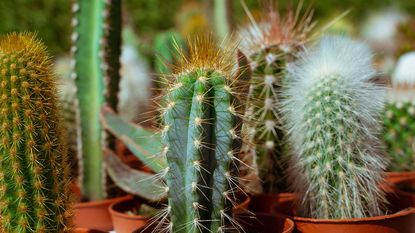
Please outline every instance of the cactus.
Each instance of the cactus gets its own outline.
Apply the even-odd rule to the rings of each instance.
[[[164,125],[162,132],[162,141],[165,145],[164,150],[168,164],[165,177],[168,188],[168,207],[167,212],[170,216],[170,224],[166,227],[173,232],[225,232],[233,223],[230,216],[231,207],[235,197],[235,192],[238,188],[237,183],[236,156],[241,147],[241,134],[240,130],[242,121],[238,113],[241,109],[235,94],[238,83],[237,80],[233,80],[230,73],[233,66],[232,51],[224,50],[217,47],[212,36],[208,37],[198,37],[189,44],[189,56],[183,58],[183,62],[175,76],[170,88],[165,95],[165,105],[162,111],[162,121]]]
[[[415,170],[415,98],[414,90],[415,88],[415,73],[413,70],[415,63],[415,52],[411,52],[406,54],[405,54],[400,58],[395,71],[392,76],[392,87],[388,93],[388,102],[386,106],[386,110],[384,116],[384,125],[383,138],[386,145],[387,153],[391,161],[388,170],[397,172],[406,171],[411,171]]]
[[[284,164],[284,156],[286,152],[284,145],[285,135],[282,129],[283,124],[278,106],[281,101],[281,86],[284,81],[284,77],[287,63],[291,61],[309,38],[311,31],[315,24],[311,21],[312,15],[311,11],[307,10],[299,21],[293,10],[289,9],[286,16],[280,16],[277,10],[270,8],[271,9],[263,13],[263,18],[258,22],[252,21],[251,24],[241,30],[239,36],[241,39],[241,50],[247,54],[250,60],[250,65],[252,69],[252,74],[251,85],[247,105],[247,111],[246,115],[254,124],[247,126],[250,133],[250,143],[256,146],[256,154],[260,177],[264,182],[263,187],[265,192],[279,192],[287,190],[284,172],[286,170]],[[248,17],[251,14],[247,10]],[[302,9],[298,8],[297,12]]]
[[[113,145],[113,140],[106,138],[99,121],[100,110],[105,102],[114,109],[117,109],[117,98],[119,78],[119,63],[121,32],[121,0],[107,0],[85,1],[79,0],[73,4],[73,10],[75,17],[72,22],[75,28],[72,38],[74,44],[71,50],[74,57],[74,75],[76,79],[77,91],[77,96],[79,101],[82,139],[82,147],[81,176],[83,196],[90,200],[95,200],[105,198],[105,175],[103,167],[103,156],[104,140],[111,148]]]
[[[212,36],[196,37],[190,44],[188,57],[180,50],[182,64],[178,68],[173,77],[168,90],[163,96],[161,114],[163,125],[161,134],[148,132],[142,128],[128,125],[108,109],[103,109],[103,121],[105,126],[120,139],[143,161],[155,171],[159,173],[155,178],[162,179],[168,186],[163,188],[164,194],[168,193],[168,207],[154,218],[158,222],[155,230],[171,232],[224,232],[230,229],[240,227],[232,218],[231,210],[236,201],[236,193],[238,189],[238,155],[243,139],[241,129],[243,108],[241,104],[247,91],[244,84],[247,78],[244,72],[238,72],[236,77],[230,73],[233,68],[233,49],[222,49],[216,45]],[[128,186],[128,180],[125,175],[114,171],[110,174],[119,185]],[[135,192],[138,188],[131,190],[141,196],[149,195],[143,192]],[[154,190],[158,189],[147,184],[137,184],[141,186],[147,185]],[[130,174],[138,177],[143,175],[135,172]],[[161,198],[163,193],[156,192]],[[169,223],[163,222],[169,218]],[[113,159],[112,164],[118,162]],[[158,151],[153,149],[158,146]]]
[[[335,219],[358,218],[381,215],[385,197],[380,185],[383,180],[382,174],[386,164],[385,160],[379,153],[379,141],[377,137],[385,92],[385,88],[372,83],[370,79],[374,77],[375,72],[372,66],[371,52],[365,44],[343,37],[324,37],[317,47],[301,55],[301,60],[289,68],[290,79],[285,92],[286,99],[283,104],[283,111],[286,119],[289,138],[293,148],[293,156],[290,161],[289,174],[293,180],[293,188],[302,197],[300,214],[307,217],[325,219]]]
[[[71,223],[69,184],[68,176],[70,169],[67,165],[66,148],[58,111],[55,81],[50,60],[43,45],[34,34],[26,33],[19,34],[13,33],[0,38],[0,81],[1,85],[0,122],[2,128],[0,137],[2,141],[0,148],[1,153],[0,166],[0,232],[71,232]]]

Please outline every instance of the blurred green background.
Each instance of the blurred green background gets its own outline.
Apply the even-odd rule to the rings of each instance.
[[[69,51],[71,27],[70,25],[71,17],[71,0],[0,0],[0,32],[5,33],[13,31],[37,31],[39,35],[49,47],[53,56],[58,56]],[[186,14],[193,14],[193,11],[209,11],[209,6],[212,0],[124,0],[124,5],[125,21],[132,25],[141,40],[144,44],[151,43],[154,37],[158,32],[174,27],[186,27]],[[312,1],[306,0],[303,2],[307,6],[311,4],[315,9],[315,18],[324,20],[325,18],[334,16],[347,10],[351,10],[347,17],[349,20],[359,23],[372,11],[377,11],[391,6],[408,13],[415,12],[415,0],[316,0]],[[229,0],[231,3],[233,25],[240,25],[244,22],[245,14],[242,8],[239,0]],[[260,9],[264,2],[269,1],[253,0],[244,0],[251,10]],[[296,5],[299,1],[280,1],[277,2],[283,10],[289,3]],[[146,54],[145,48],[143,53]]]

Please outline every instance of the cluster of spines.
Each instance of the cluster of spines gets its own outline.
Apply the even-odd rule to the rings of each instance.
[[[379,186],[382,181],[382,172],[385,168],[385,161],[379,153],[379,145],[378,134],[380,113],[383,107],[384,89],[368,81],[374,74],[371,62],[371,54],[365,45],[342,37],[325,37],[317,48],[302,55],[303,59],[290,69],[290,80],[286,98],[283,109],[288,123],[287,129],[290,134],[290,140],[294,150],[289,169],[295,191],[299,193],[302,198],[302,215],[313,218],[328,219],[337,219],[358,218],[381,215],[385,196]],[[340,59],[337,54],[343,54]]]
[[[69,194],[70,190],[68,177],[69,171],[67,164],[66,150],[57,104],[55,81],[52,73],[50,60],[42,43],[37,40],[33,34],[25,33],[21,34],[10,34],[0,39],[0,94],[2,100],[0,104],[1,143],[0,148],[1,155],[0,166],[0,213],[1,217],[0,226],[1,232],[71,232],[71,225],[70,201]]]
[[[415,169],[414,165],[415,163],[415,103],[410,101],[401,101],[397,102],[391,102],[386,105],[386,110],[384,118],[384,127],[383,138],[386,145],[386,149],[390,159],[389,170],[392,171],[411,171]]]
[[[100,0],[98,1],[76,1],[73,3],[72,10],[75,16],[72,21],[74,29],[72,36],[72,41],[73,45],[71,49],[74,59],[72,63],[73,67],[73,78],[75,78],[77,86],[77,94],[79,102],[82,133],[82,155],[84,161],[80,161],[80,178],[82,182],[83,191],[87,198],[92,199],[102,199],[105,195],[105,175],[102,157],[103,145],[107,144],[109,147],[113,147],[114,143],[111,137],[106,137],[105,132],[101,127],[99,121],[99,116],[101,107],[105,101],[115,110],[117,109],[119,84],[120,77],[119,72],[120,65],[119,58],[121,51],[121,1],[117,0]],[[100,173],[95,172],[97,169],[103,171]],[[103,185],[97,187],[96,183],[100,183]]]
[[[168,162],[168,167],[163,172],[162,176],[166,179],[169,204],[165,210],[155,219],[162,220],[170,219],[168,223],[158,225],[159,229],[169,232],[224,232],[234,228],[241,228],[233,219],[231,212],[239,189],[238,185],[237,154],[241,145],[241,106],[234,93],[233,87],[239,82],[230,78],[230,70],[232,62],[228,51],[223,51],[215,45],[211,37],[194,39],[190,44],[189,56],[182,55],[184,62],[174,76],[168,91],[163,101],[164,105],[161,110],[162,114],[164,151]]]

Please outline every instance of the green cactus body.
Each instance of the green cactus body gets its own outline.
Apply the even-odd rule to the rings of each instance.
[[[70,220],[71,216],[69,208],[70,202],[69,194],[70,190],[68,177],[69,173],[69,166],[67,166],[66,149],[58,112],[56,89],[50,60],[46,53],[45,48],[32,34],[25,33],[23,34],[11,34],[0,39],[0,76],[1,94],[0,110],[1,137],[2,142],[0,146],[1,155],[0,166],[0,231],[21,233],[30,232],[70,232],[71,225]]]
[[[385,196],[379,186],[383,179],[382,175],[385,168],[385,161],[380,155],[378,150],[380,142],[377,137],[380,124],[379,120],[385,94],[385,89],[367,81],[375,75],[372,67],[371,52],[364,44],[342,37],[324,37],[319,46],[303,55],[303,59],[294,65],[290,73],[291,78],[283,110],[286,114],[290,139],[294,149],[289,171],[293,181],[293,188],[302,196],[301,214],[308,217],[323,219],[333,219],[360,218],[381,215]]]
[[[162,117],[164,122],[163,139],[168,165],[168,171],[165,176],[168,187],[168,198],[169,204],[168,211],[171,221],[169,227],[172,232],[224,232],[231,217],[231,208],[237,186],[234,156],[240,149],[240,127],[241,119],[236,116],[236,99],[231,93],[231,80],[227,73],[211,64],[220,63],[222,53],[216,53],[213,42],[208,42],[195,45],[190,51],[190,63],[201,63],[189,68],[183,68],[183,72],[176,75],[175,81],[166,96],[166,106]],[[205,51],[197,46],[213,47]]]
[[[288,8],[285,14],[281,15],[276,8],[270,7],[263,13],[259,22],[252,21],[250,25],[244,28],[239,32],[241,40],[241,50],[248,55],[252,72],[251,84],[247,104],[246,118],[253,124],[246,126],[249,133],[250,143],[255,145],[255,156],[260,178],[263,182],[263,189],[266,193],[273,192],[282,192],[287,191],[287,183],[285,177],[286,165],[286,154],[287,150],[284,146],[285,136],[281,114],[279,106],[282,101],[281,87],[285,81],[285,76],[287,64],[295,59],[298,52],[301,51],[311,31],[315,25],[312,20],[312,15],[308,9],[300,18],[296,18],[293,8]],[[295,11],[301,13],[301,4]],[[257,187],[255,192],[261,192]],[[249,151],[248,155],[253,153]],[[251,16],[249,12],[246,13]]]
[[[389,170],[398,172],[405,171],[411,171],[415,170],[415,103],[408,101],[403,102],[391,102],[386,105],[386,113],[384,117],[384,127],[383,138],[386,144],[387,152],[390,158]]]
[[[260,169],[260,176],[264,183],[265,192],[277,192],[286,190],[283,171],[284,171],[283,163],[284,147],[283,148],[284,133],[282,129],[281,114],[278,109],[278,105],[281,101],[279,95],[284,76],[287,57],[278,47],[274,46],[251,56],[251,65],[253,69],[250,91],[248,99],[248,103],[247,116],[253,124],[249,129],[251,133],[251,141],[256,146],[257,162]]]
[[[75,72],[77,89],[77,94],[79,101],[81,123],[82,141],[82,152],[81,171],[83,175],[81,176],[83,193],[85,197],[92,200],[101,199],[105,197],[105,184],[103,164],[103,146],[105,137],[99,120],[100,110],[105,101],[115,110],[117,107],[117,97],[119,78],[119,64],[121,24],[121,0],[92,0],[90,1],[78,1],[73,5],[73,9],[75,16],[73,23],[75,30],[72,36],[73,44],[72,51],[74,55]],[[113,145],[113,140],[106,140],[110,147]]]

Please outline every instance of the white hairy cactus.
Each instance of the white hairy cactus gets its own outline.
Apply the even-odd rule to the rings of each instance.
[[[357,218],[381,215],[384,201],[384,194],[379,185],[383,178],[382,173],[386,165],[385,160],[379,154],[378,130],[380,125],[379,119],[384,103],[385,89],[369,81],[376,74],[372,66],[372,53],[365,44],[343,37],[334,37],[328,36],[323,38],[318,46],[304,52],[298,62],[289,66],[289,80],[287,86],[283,108],[289,134],[289,139],[293,147],[293,155],[291,159],[289,172],[293,182],[293,187],[302,197],[301,214],[307,217],[325,219],[336,219]]]

